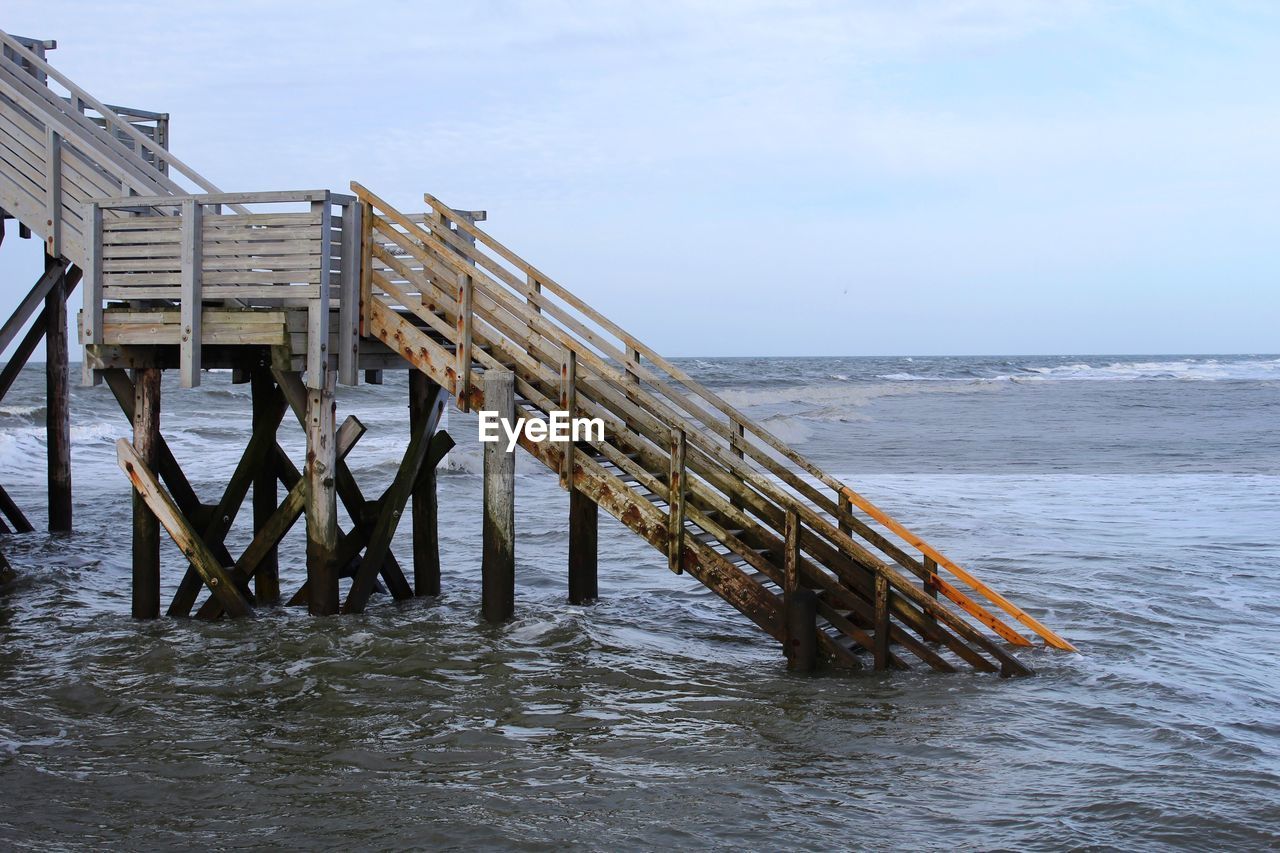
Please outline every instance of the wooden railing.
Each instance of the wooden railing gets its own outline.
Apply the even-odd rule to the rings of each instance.
[[[352,197],[320,190],[312,191],[127,197],[89,201],[84,208],[88,245],[83,267],[85,282],[81,337],[86,345],[104,344],[104,308],[111,302],[180,308],[180,375],[184,387],[199,385],[201,364],[201,318],[204,302],[231,301],[240,306],[304,308],[308,311],[306,372],[308,386],[325,388],[331,359],[331,338],[336,341],[339,379],[354,384],[358,351],[358,210]],[[333,307],[339,308],[339,327],[332,337],[329,316]],[[233,205],[244,213],[226,214],[222,210]]]
[[[411,357],[444,381],[464,410],[478,398],[479,386],[470,377],[472,362],[515,369],[518,392],[543,411],[566,406],[578,414],[605,418],[607,441],[594,447],[633,484],[666,502],[668,562],[677,571],[690,544],[688,522],[707,534],[752,568],[785,584],[784,572],[830,594],[819,609],[827,619],[870,650],[876,644],[837,611],[854,610],[939,669],[935,654],[889,627],[890,614],[920,634],[939,638],[961,657],[980,668],[974,644],[1007,671],[1019,671],[1020,665],[935,597],[941,594],[1007,642],[1026,647],[1030,642],[977,600],[978,596],[1011,614],[1057,648],[1071,648],[1069,644],[1001,597],[623,329],[478,228],[451,215],[450,208],[428,194],[429,216],[420,225],[362,187],[352,184],[363,208],[362,331],[393,343],[391,331],[404,335],[393,312],[410,313],[423,329],[452,344],[452,349],[415,335]],[[972,596],[941,576],[943,568],[972,590]],[[561,475],[575,463],[560,459]]]
[[[81,266],[88,248],[82,211],[87,200],[135,195],[146,196],[220,191],[215,186],[168,151],[168,115],[140,110],[107,107],[44,60],[46,43],[14,38],[0,30],[0,205],[43,238],[51,255],[64,257]]]

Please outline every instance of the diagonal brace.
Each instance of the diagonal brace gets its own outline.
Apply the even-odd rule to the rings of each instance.
[[[248,600],[186,518],[127,439],[117,440],[118,463],[131,480],[135,489],[191,563],[214,596],[218,597],[227,613],[233,616],[252,615],[253,609]]]
[[[276,510],[258,532],[231,570],[233,580],[243,585],[251,578],[266,555],[274,549],[301,516],[305,508],[305,483],[298,478]],[[339,459],[348,454],[366,431],[365,426],[354,416],[349,416],[337,430],[336,445]],[[215,597],[210,597],[197,612],[197,618],[216,619],[223,613],[222,602]]]

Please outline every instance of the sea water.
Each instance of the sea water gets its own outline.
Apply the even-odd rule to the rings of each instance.
[[[1268,847],[1280,844],[1280,357],[1144,356],[685,359],[681,365],[817,463],[859,490],[1080,647],[1079,655],[1039,649],[1019,654],[1038,674],[1024,679],[927,672],[801,676],[787,674],[779,648],[744,618],[608,517],[600,520],[600,602],[587,608],[566,605],[567,498],[552,475],[522,456],[517,467],[517,619],[497,629],[479,623],[481,457],[475,417],[451,413],[447,427],[458,443],[439,474],[443,596],[401,604],[376,596],[365,615],[317,620],[294,608],[238,622],[134,621],[129,617],[129,489],[112,444],[131,430],[106,387],[73,389],[74,534],[6,536],[0,544],[20,577],[0,593],[0,837],[14,847],[183,846],[646,848],[673,846],[832,848]],[[214,372],[198,390],[180,390],[165,376],[164,435],[205,502],[215,502],[248,437],[249,388]],[[0,408],[0,480],[40,528],[44,519],[43,373],[28,367]],[[386,385],[339,390],[339,418],[355,413],[370,429],[348,460],[368,496],[388,485],[408,437],[405,375],[388,372]],[[291,593],[304,577],[300,524],[281,548],[282,585]],[[166,601],[182,572],[181,556],[163,540]],[[280,432],[283,445],[301,462],[302,434],[290,417]],[[229,537],[235,553],[251,535],[242,517]],[[410,560],[407,523],[394,542],[403,565]]]

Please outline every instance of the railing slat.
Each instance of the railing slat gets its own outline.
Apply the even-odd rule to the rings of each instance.
[[[671,431],[670,442],[670,463],[668,483],[668,553],[669,569],[676,574],[683,574],[682,562],[684,545],[684,530],[686,434],[683,430],[676,429]]]
[[[575,352],[571,349],[566,351],[561,368],[561,379],[560,408],[567,413],[572,430],[572,423],[577,411],[577,357]],[[575,450],[574,444],[571,439],[565,445],[560,473],[560,482],[563,487],[573,489],[573,469]]]
[[[473,276],[467,272],[458,272],[458,303],[460,307],[457,321],[456,362],[456,383],[455,394],[458,406],[462,412],[470,411],[468,398],[471,381],[473,316]]]

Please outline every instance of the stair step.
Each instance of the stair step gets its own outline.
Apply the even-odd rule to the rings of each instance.
[[[602,464],[617,465],[613,461],[602,452],[597,451],[591,454],[592,459]],[[628,451],[620,453],[627,458],[636,461],[640,458],[640,453],[635,451]]]

